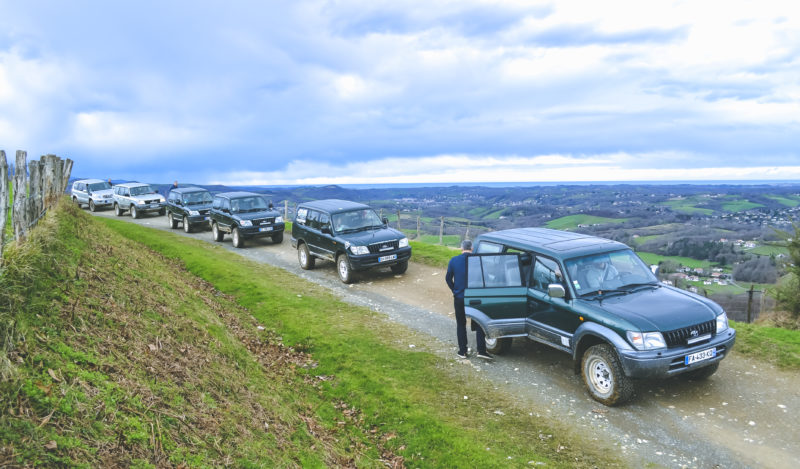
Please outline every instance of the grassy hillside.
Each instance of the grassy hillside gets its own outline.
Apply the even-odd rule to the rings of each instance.
[[[325,290],[275,268],[251,262],[220,247],[119,221],[93,219],[67,203],[47,216],[28,243],[8,250],[0,281],[0,466],[160,467],[165,466],[313,467],[334,466],[383,467],[527,467],[540,461],[548,467],[579,467],[615,465],[593,443],[585,442],[503,397],[466,367],[425,352],[424,339],[384,319],[381,315],[341,302]]]
[[[546,227],[549,228],[563,230],[568,230],[578,228],[578,225],[609,224],[623,223],[628,220],[624,218],[618,219],[582,214],[561,217],[547,222]]]

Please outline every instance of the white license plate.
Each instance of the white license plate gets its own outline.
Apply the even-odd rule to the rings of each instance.
[[[157,203],[152,203],[154,204],[150,204],[150,206],[151,208],[155,208],[159,207],[159,204]]]
[[[273,227],[269,226],[271,227],[263,227],[259,228],[259,231],[262,232],[272,231],[273,229]]]
[[[716,356],[716,348],[711,348],[685,356],[685,364],[687,365],[698,362],[710,359]]]
[[[397,256],[396,254],[391,254],[393,255],[383,256],[378,258],[378,262],[384,262],[392,260],[394,260],[398,257]]]
[[[208,218],[210,217],[207,216],[203,217],[204,222],[205,221],[210,219]]]

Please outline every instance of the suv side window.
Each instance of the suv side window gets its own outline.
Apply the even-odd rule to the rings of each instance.
[[[306,220],[306,225],[310,228],[315,230],[319,230],[319,213],[315,210],[309,210]]]
[[[502,255],[468,256],[468,288],[499,287],[518,287],[523,285],[520,267],[519,256],[515,254],[500,254]]]
[[[551,259],[543,257],[537,257],[534,264],[531,287],[542,292],[547,292],[550,284],[563,284],[563,275],[557,262]]]
[[[326,227],[330,230],[330,218],[328,214],[324,213],[320,213],[318,222],[319,224],[319,229],[321,230]]]
[[[219,210],[220,209],[222,205],[221,201],[222,199],[218,197],[215,197],[212,202],[212,209],[213,209]]]
[[[481,241],[478,246],[478,248],[476,252],[480,254],[485,253],[499,253],[503,252],[503,245],[485,241]]]
[[[222,199],[221,204],[221,209],[224,211],[230,212],[231,206],[230,200],[228,199]]]
[[[296,220],[297,223],[301,224],[305,224],[306,222],[306,218],[308,214],[308,209],[304,207],[297,209]]]

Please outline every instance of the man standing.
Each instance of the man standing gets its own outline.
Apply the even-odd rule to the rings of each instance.
[[[448,286],[453,293],[454,299],[454,305],[457,328],[458,351],[457,356],[462,359],[467,358],[467,347],[466,320],[464,298],[464,292],[467,285],[467,258],[472,252],[472,241],[465,239],[461,244],[462,253],[452,258],[449,262],[445,279]],[[479,327],[476,328],[477,353],[477,357],[491,361],[492,357],[486,352],[485,337],[483,330]]]

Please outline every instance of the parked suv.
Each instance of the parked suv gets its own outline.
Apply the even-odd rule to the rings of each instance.
[[[340,280],[345,283],[352,283],[354,272],[381,266],[389,266],[394,274],[402,274],[407,270],[411,249],[407,238],[402,232],[388,227],[386,218],[382,219],[367,205],[343,200],[329,199],[299,204],[292,228],[292,246],[297,248],[299,264],[304,270],[313,269],[316,258],[325,259],[335,262]]]
[[[210,224],[210,211],[213,198],[208,190],[197,187],[180,187],[171,189],[167,197],[166,204],[167,218],[171,229],[177,228],[179,223],[183,225],[183,229],[187,233],[191,232],[193,228],[200,226],[207,228]]]
[[[729,327],[725,311],[717,304],[703,297],[660,283],[647,265],[626,245],[606,239],[580,234],[540,228],[521,228],[483,234],[476,239],[476,253],[468,258],[467,287],[465,294],[466,311],[473,328],[480,327],[486,333],[488,350],[499,355],[509,348],[513,337],[526,337],[570,354],[591,396],[605,405],[621,404],[634,395],[634,380],[638,378],[664,378],[681,374],[698,380],[710,377],[734,345],[736,331]]]
[[[115,215],[120,216],[128,209],[132,218],[139,218],[143,213],[150,212],[157,212],[161,215],[164,215],[166,210],[164,206],[165,199],[162,195],[158,194],[156,190],[148,184],[136,182],[119,184],[113,187],[113,192]]]
[[[225,232],[231,234],[233,246],[239,248],[243,247],[246,239],[251,238],[270,237],[273,243],[279,244],[283,241],[283,237],[285,225],[282,218],[278,212],[274,210],[271,202],[267,202],[263,196],[252,192],[229,192],[217,194],[213,199],[210,214],[213,239],[219,242],[223,240]]]
[[[88,205],[90,211],[94,212],[98,208],[112,207],[113,201],[113,191],[111,186],[108,182],[97,179],[86,179],[74,181],[71,191],[72,201],[80,206]]]

